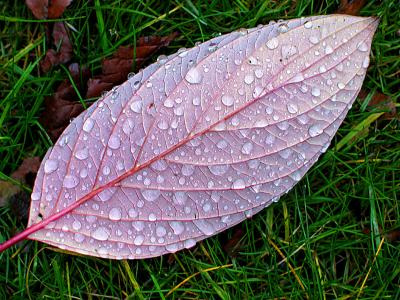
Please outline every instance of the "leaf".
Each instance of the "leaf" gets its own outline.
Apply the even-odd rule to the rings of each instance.
[[[213,39],[190,49],[182,49],[175,54],[160,59],[105,95],[69,125],[52,149],[48,151],[42,163],[31,198],[30,220],[26,230],[0,246],[0,251],[27,237],[71,251],[89,255],[118,259],[131,259],[152,257],[194,246],[198,241],[218,233],[244,220],[276,201],[293,187],[326,149],[361,88],[369,62],[370,44],[378,23],[378,19],[334,15],[298,19],[231,33]]]
[[[102,64],[102,73],[89,80],[88,87],[86,98],[99,97],[103,91],[111,89],[112,87],[125,81],[128,75],[135,69],[139,69],[151,56],[154,53],[162,47],[168,46],[170,42],[176,38],[179,34],[175,32],[167,36],[162,37],[158,36],[150,36],[142,37],[138,39],[136,47],[132,46],[120,46],[112,58],[104,60]],[[136,50],[136,56],[134,54]]]
[[[59,18],[63,13],[65,9],[72,1],[73,0],[50,0],[52,1],[46,0],[26,0],[26,3],[29,8],[37,19],[52,19]]]
[[[378,109],[386,111],[380,118],[380,119],[385,120],[390,120],[394,119],[399,117],[398,116],[396,106],[394,99],[393,99],[386,95],[382,93],[378,92],[373,93],[371,98],[368,97],[369,92],[365,90],[361,90],[359,95],[358,97],[364,102],[368,101],[367,105],[371,110],[376,109]]]
[[[51,139],[55,142],[63,131],[74,117],[78,116],[84,109],[81,102],[77,101],[77,94],[69,79],[66,79],[58,86],[56,92],[51,96],[45,98],[45,108],[40,118],[40,123],[43,125]],[[69,66],[70,75],[79,91],[84,93],[86,86],[81,83],[87,81],[90,75],[88,68],[80,68],[77,63],[74,63]]]
[[[15,216],[19,217],[18,218],[26,221],[28,217],[29,201],[27,194],[21,187],[18,183],[26,184],[32,188],[34,181],[35,177],[40,165],[40,157],[30,157],[24,159],[18,169],[11,174],[11,178],[14,179],[14,182],[10,181],[0,180],[0,208],[8,203],[10,204]]]
[[[72,44],[69,38],[67,28],[62,21],[55,23],[53,28],[52,33],[53,44],[56,49],[49,49],[40,64],[42,71],[46,73],[54,66],[56,66],[60,64],[64,64],[70,61],[72,57],[73,53]]]
[[[359,15],[360,10],[364,7],[367,1],[365,0],[340,0],[340,5],[337,11],[336,12],[340,14],[357,15]]]

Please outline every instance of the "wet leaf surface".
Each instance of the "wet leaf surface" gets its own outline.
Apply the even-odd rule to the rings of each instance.
[[[38,174],[32,196],[29,227],[19,238],[26,236],[67,250],[89,255],[117,259],[132,259],[152,257],[192,247],[198,242],[237,224],[275,202],[295,185],[328,147],[334,135],[357,96],[368,68],[371,41],[377,25],[377,19],[333,15],[291,20],[220,36],[190,49],[182,49],[175,54],[160,59],[108,93],[70,123],[51,150],[46,154]]]

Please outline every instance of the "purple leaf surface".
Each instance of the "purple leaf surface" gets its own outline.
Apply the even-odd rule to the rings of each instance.
[[[230,33],[213,39],[190,49],[182,49],[169,57],[159,57],[158,61],[110,92],[73,121],[46,155],[40,168],[32,195],[29,226],[20,236],[44,242],[68,250],[94,256],[117,259],[132,259],[152,257],[194,246],[198,241],[227,229],[275,202],[295,185],[328,147],[332,138],[359,92],[368,66],[371,41],[378,23],[378,19],[338,15],[297,19]]]

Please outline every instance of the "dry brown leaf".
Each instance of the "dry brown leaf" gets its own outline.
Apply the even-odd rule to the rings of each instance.
[[[398,117],[395,103],[393,101],[390,97],[382,93],[378,92],[376,92],[372,97],[368,104],[368,108],[372,110],[373,109],[377,109],[387,111],[378,119],[383,120],[391,120]],[[368,94],[368,91],[364,90],[361,90],[358,97],[364,102],[365,101]]]
[[[367,1],[365,0],[341,0],[340,3],[338,10],[337,9],[336,13],[352,15],[358,15],[360,11],[365,5]]]
[[[37,19],[50,19],[59,18],[63,13],[66,8],[73,1],[71,0],[26,0],[26,4],[33,14]]]
[[[151,37],[142,37],[137,41],[135,63],[134,62],[134,54],[135,48],[132,46],[123,46],[119,47],[112,57],[103,61],[102,66],[102,73],[89,80],[88,85],[88,90],[86,96],[88,98],[96,97],[100,96],[103,91],[111,89],[112,87],[125,81],[129,73],[133,71],[133,66],[136,69],[140,68],[151,56],[151,55],[162,47],[168,46],[170,42],[178,36],[177,32],[176,32],[164,37],[155,36]]]
[[[47,51],[45,56],[40,63],[41,68],[44,73],[48,72],[52,67],[60,64],[64,64],[70,61],[72,57],[73,53],[72,45],[68,34],[68,30],[66,26],[62,22],[55,23],[52,31],[52,35],[53,45],[55,49],[50,49]]]

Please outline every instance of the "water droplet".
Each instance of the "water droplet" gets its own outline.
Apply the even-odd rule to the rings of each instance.
[[[144,236],[142,235],[137,235],[134,240],[133,243],[137,246],[141,246],[143,244],[144,240]]]
[[[345,88],[345,84],[341,82],[340,81],[337,85],[340,90]]]
[[[262,69],[256,69],[254,72],[255,76],[259,79],[263,77],[264,73]]]
[[[211,52],[213,52],[217,50],[218,46],[216,43],[212,42],[211,41],[208,47],[208,51]]]
[[[148,217],[148,220],[153,222],[157,220],[157,218],[155,214],[154,213],[150,213]]]
[[[128,72],[127,78],[128,80],[134,77],[135,75],[135,73],[134,72],[130,72],[129,74]]]
[[[234,181],[232,185],[232,189],[244,189],[246,187],[245,182],[243,179],[238,179]]]
[[[115,221],[119,221],[122,217],[121,209],[119,208],[113,207],[115,208],[112,208],[109,212],[109,219]]]
[[[247,74],[246,76],[245,74],[244,81],[246,84],[251,84],[254,80],[254,76],[251,74]]]
[[[273,37],[273,38],[267,41],[266,45],[268,49],[272,50],[277,48],[279,44],[279,40],[275,37]]]
[[[241,152],[246,155],[248,155],[252,152],[253,148],[253,144],[250,142],[246,142],[242,147]]]
[[[38,192],[33,192],[31,195],[31,200],[34,201],[40,200],[41,194]]]
[[[212,207],[210,203],[205,203],[202,207],[204,212],[210,212]]]
[[[91,234],[91,236],[95,239],[102,241],[104,241],[108,239],[110,235],[110,233],[106,228],[102,227],[97,227]]]
[[[206,220],[202,220],[196,219],[198,220],[193,220],[193,222],[198,229],[204,234],[208,236],[213,234],[215,231],[215,230],[212,225],[212,223],[211,223]]]
[[[217,148],[220,149],[225,149],[228,145],[228,144],[225,140],[221,140],[217,142]]]
[[[208,168],[212,174],[217,175],[215,176],[220,176],[224,174],[228,171],[229,167],[229,165],[209,165]]]
[[[134,127],[134,123],[132,119],[129,118],[125,120],[122,126],[122,129],[125,134],[128,135],[132,132],[132,130],[135,126]]]
[[[201,99],[198,97],[194,97],[192,100],[193,105],[197,106],[201,104]]]
[[[184,243],[184,247],[188,249],[194,246],[195,246],[196,242],[194,239],[187,239],[189,240],[185,240]]]
[[[333,53],[333,48],[331,46],[327,45],[325,49],[325,54],[329,54]]]
[[[82,130],[88,133],[93,129],[94,125],[94,123],[95,123],[93,119],[89,118],[84,122]]]
[[[80,171],[80,177],[82,178],[86,178],[88,175],[88,170],[86,168],[82,168]]]
[[[160,120],[157,125],[159,129],[164,130],[168,129],[169,127],[168,123],[164,120]]]
[[[311,137],[315,137],[321,134],[322,134],[323,130],[321,126],[322,125],[316,124],[311,126],[310,127],[308,131],[308,132]]]
[[[187,192],[177,191],[179,192],[175,192],[173,196],[173,202],[178,205],[183,205],[185,204],[188,197],[186,193]]]
[[[274,143],[276,139],[276,137],[274,135],[270,134],[268,135],[267,135],[265,139],[265,143],[268,145],[270,145],[274,144]]]
[[[183,175],[186,176],[190,176],[194,173],[195,169],[196,168],[192,165],[183,165],[181,170]]]
[[[202,73],[195,67],[189,70],[185,76],[186,81],[192,84],[197,84],[201,82],[203,77]]]
[[[185,228],[182,222],[176,221],[173,221],[169,222],[169,223],[171,227],[174,232],[175,235],[179,235],[183,233],[185,229]]]
[[[223,104],[229,107],[230,105],[231,107],[234,103],[234,98],[230,95],[223,95],[221,99]]]
[[[257,98],[258,97],[262,94],[263,90],[264,89],[260,86],[256,86],[254,89],[253,94],[253,98]]]
[[[77,220],[73,221],[72,225],[72,229],[77,231],[80,230],[82,226],[81,227],[81,222]]]
[[[83,160],[87,159],[89,155],[89,151],[87,147],[84,147],[84,148],[77,150],[74,155],[77,159],[82,160]]]
[[[253,126],[257,128],[262,128],[266,127],[269,123],[267,119],[260,119],[256,120],[256,121]]]
[[[112,136],[111,136],[108,142],[108,146],[112,149],[116,150],[117,149],[120,147],[121,141],[119,137],[115,135],[114,135]]]
[[[312,87],[311,94],[316,97],[319,97],[321,94],[321,92],[319,88],[317,87]]]
[[[319,42],[319,38],[316,36],[311,36],[310,35],[309,40],[312,44],[318,44]]]
[[[322,73],[326,72],[327,71],[325,66],[323,65],[322,64],[319,68],[319,72]]]
[[[287,59],[292,56],[296,54],[297,52],[297,47],[293,45],[283,45],[281,48],[281,54],[284,59]]]
[[[289,113],[294,114],[296,114],[298,111],[298,105],[295,103],[288,103],[287,105],[287,109]]]
[[[368,48],[369,50],[367,43],[365,41],[361,41],[363,42],[358,43],[357,48],[359,51],[364,52],[368,51]]]
[[[79,183],[79,179],[73,175],[66,175],[63,181],[63,187],[68,188],[72,188],[76,187]]]
[[[164,237],[167,233],[166,229],[164,228],[166,227],[159,225],[161,226],[157,226],[156,229],[156,235],[159,237]]]
[[[130,105],[130,109],[134,112],[136,113],[140,113],[142,110],[142,101],[133,101]]]
[[[150,190],[142,190],[142,195],[146,200],[151,202],[156,200],[160,195],[161,194],[159,190],[154,190],[148,189]]]
[[[160,55],[159,57],[158,55],[157,62],[162,65],[166,63],[168,59],[166,55]]]
[[[85,240],[85,236],[84,235],[79,233],[75,233],[74,235],[74,239],[77,243],[81,243]]]
[[[362,67],[366,69],[368,68],[369,64],[369,57],[367,57],[369,56],[365,57],[362,63]]]
[[[100,200],[100,201],[104,202],[110,200],[114,194],[116,190],[115,188],[108,188],[103,190],[97,195]]]
[[[281,33],[285,33],[289,30],[289,26],[285,23],[281,24],[278,26],[278,31]]]
[[[296,73],[296,75],[290,79],[289,83],[295,83],[300,82],[304,80],[304,76],[303,73],[299,72],[301,73]]]
[[[312,21],[307,21],[304,23],[304,27],[307,29],[311,29],[313,25]]]
[[[48,174],[52,173],[57,170],[58,166],[58,161],[50,159],[47,159],[44,166],[44,171],[47,175]]]

